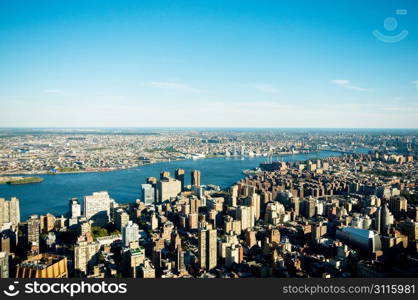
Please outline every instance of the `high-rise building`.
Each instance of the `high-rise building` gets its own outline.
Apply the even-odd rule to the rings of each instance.
[[[311,217],[315,216],[316,210],[316,202],[314,198],[304,199],[300,204],[301,204],[301,213],[304,217],[309,218],[313,218]]]
[[[9,278],[9,257],[8,253],[4,252],[0,252],[0,278]]]
[[[13,227],[17,227],[20,221],[20,210],[19,201],[16,197],[12,197],[10,201],[5,200],[4,198],[0,198],[0,227],[5,223],[11,223]]]
[[[166,178],[162,179],[157,183],[157,187],[159,198],[159,202],[162,202],[168,200],[173,197],[176,197],[180,192],[181,194],[181,182],[178,180],[171,178]]]
[[[159,222],[159,221],[154,211],[151,215],[150,220],[151,228],[152,230],[156,230],[158,228]]]
[[[18,265],[16,271],[16,278],[68,278],[67,258],[63,256],[56,255],[43,253],[32,257]]]
[[[175,172],[175,179],[179,180],[181,183],[181,190],[184,191],[185,189],[185,170],[183,169],[176,169]]]
[[[139,228],[137,224],[132,222],[133,221],[129,221],[128,225],[125,226],[122,230],[122,240],[123,246],[128,247],[131,242],[138,241],[139,232]]]
[[[200,229],[198,235],[198,253],[199,267],[202,269],[210,270],[216,267],[217,263],[217,229]]]
[[[0,250],[1,252],[5,252],[8,254],[14,252],[16,244],[16,237],[17,233],[12,230],[8,229],[10,230],[5,230],[1,232],[0,233]]]
[[[40,216],[40,231],[43,233],[47,233],[53,230],[55,226],[55,222],[56,220],[55,216],[49,213],[44,216]]]
[[[390,211],[392,212],[394,216],[398,218],[402,216],[402,214],[406,214],[407,210],[407,200],[405,197],[401,196],[395,196],[391,197],[389,204]]]
[[[88,220],[92,220],[94,225],[101,226],[105,226],[109,222],[110,218],[110,211],[112,200],[109,195],[105,190],[101,192],[94,192],[92,195],[84,197],[84,215]]]
[[[141,184],[141,189],[142,199],[145,204],[150,205],[154,204],[155,200],[155,191],[154,187],[150,184]]]
[[[236,211],[237,217],[238,220],[241,221],[241,229],[244,230],[248,228],[250,228],[254,226],[255,217],[253,208],[248,206],[239,206]]]
[[[40,221],[38,217],[38,215],[31,215],[28,221],[27,222],[27,233],[28,245],[31,246],[38,246],[39,248],[40,227]]]
[[[235,263],[240,263],[240,252],[241,248],[235,245],[231,245],[227,247],[226,246],[225,265],[228,269],[229,268]]]
[[[75,219],[73,218],[77,218],[81,216],[81,206],[77,198],[71,198],[69,202],[69,206],[70,218]]]
[[[196,213],[192,213],[188,215],[188,226],[189,230],[193,230],[198,228],[198,214]]]
[[[120,232],[129,222],[129,214],[125,211],[122,209],[118,209],[115,214],[115,225],[118,229]]]
[[[91,242],[83,241],[74,246],[74,269],[82,273],[87,274],[90,268],[95,265],[100,247],[100,242]]]
[[[184,261],[184,253],[180,246],[176,250],[176,269],[177,273],[180,273],[186,269]]]
[[[198,170],[193,170],[191,173],[191,185],[194,186],[200,186],[201,184],[201,172]]]

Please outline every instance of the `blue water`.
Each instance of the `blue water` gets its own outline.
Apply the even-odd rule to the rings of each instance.
[[[0,185],[0,198],[17,197],[20,201],[21,219],[25,220],[30,214],[40,214],[51,213],[55,215],[67,214],[68,208],[68,200],[73,197],[78,197],[79,199],[96,191],[106,190],[119,203],[133,202],[140,197],[140,184],[145,183],[147,177],[154,176],[158,178],[161,171],[168,170],[173,177],[175,168],[182,168],[186,171],[185,184],[190,184],[190,171],[196,169],[201,170],[201,184],[216,184],[222,187],[228,187],[243,177],[242,170],[258,167],[260,163],[266,161],[265,157],[238,158],[213,158],[168,162],[146,165],[130,169],[100,173],[89,173],[46,175],[38,175],[45,179],[42,183],[22,185]],[[293,161],[334,156],[341,156],[339,152],[322,151],[308,154],[285,155],[274,157],[274,160]]]

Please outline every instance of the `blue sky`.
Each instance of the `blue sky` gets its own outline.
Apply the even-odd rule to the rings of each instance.
[[[418,128],[418,2],[414,1],[237,1],[130,1],[80,0],[40,1],[0,0],[0,127],[90,127],[97,126],[142,127],[146,126],[179,127],[339,127]],[[397,36],[407,29],[407,36],[395,43],[388,43],[372,34],[376,29],[385,37]]]

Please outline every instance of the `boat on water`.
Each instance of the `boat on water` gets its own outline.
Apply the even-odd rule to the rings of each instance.
[[[192,154],[191,157],[194,161],[195,160],[205,158],[205,155],[203,154]]]

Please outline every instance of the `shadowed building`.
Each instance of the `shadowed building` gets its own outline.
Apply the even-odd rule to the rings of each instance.
[[[191,185],[194,186],[200,186],[201,184],[201,172],[198,170],[193,170],[191,173]]]
[[[175,172],[175,179],[179,180],[181,183],[181,190],[184,191],[185,183],[185,170],[183,169],[176,169]]]

